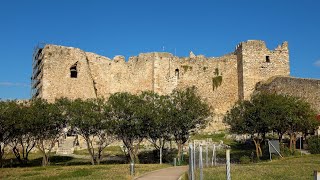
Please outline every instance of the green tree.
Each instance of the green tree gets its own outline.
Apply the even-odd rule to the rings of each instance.
[[[11,141],[11,134],[12,124],[8,115],[9,107],[9,103],[11,103],[12,102],[4,101],[0,101],[0,167],[3,167],[3,161],[5,157],[5,150],[8,146]]]
[[[316,126],[315,115],[314,111],[309,104],[294,97],[274,94],[259,93],[251,97],[250,101],[244,100],[246,101],[237,102],[235,106],[225,115],[224,120],[230,127],[231,132],[242,134],[251,134],[253,140],[256,148],[256,154],[258,158],[262,155],[261,144],[265,137],[265,134],[273,130],[277,132],[279,136],[279,140],[281,141],[283,135],[287,132],[290,136],[290,149],[294,150],[295,146],[296,136],[298,132],[313,130]]]
[[[145,105],[143,106],[145,114],[146,119],[145,124],[149,125],[145,127],[147,128],[147,130],[148,138],[155,148],[155,149],[159,151],[159,163],[162,164],[162,159],[164,146],[167,141],[169,141],[172,135],[171,130],[170,118],[168,118],[168,110],[173,108],[171,101],[169,96],[159,95],[157,93],[151,92],[144,92],[139,96],[145,101]]]
[[[170,122],[172,134],[173,134],[175,142],[177,143],[178,149],[178,160],[180,160],[181,153],[183,146],[188,140],[190,135],[190,131],[196,129],[200,129],[205,127],[209,119],[210,114],[211,116],[210,108],[207,103],[204,102],[197,93],[196,88],[194,87],[189,87],[184,90],[176,90],[172,92],[171,97],[171,105],[167,108],[167,112],[168,116],[165,118],[168,118]]]
[[[59,138],[63,134],[62,130],[66,123],[65,119],[62,113],[57,104],[53,103],[48,103],[47,101],[39,99],[35,99],[31,101],[30,107],[33,119],[32,119],[35,130],[34,130],[36,141],[36,146],[43,156],[42,165],[46,166],[50,164],[49,157],[50,159],[50,154],[52,150]]]
[[[311,108],[310,104],[302,100],[297,98],[293,98],[291,106],[287,115],[288,117],[288,122],[289,126],[288,133],[290,137],[290,148],[293,153],[296,149],[296,145],[297,135],[299,132],[303,133],[307,133],[310,131],[314,131],[319,125],[319,123],[316,118],[316,114],[315,109]]]
[[[29,102],[12,102],[11,104],[10,102],[10,108],[9,110],[10,114],[10,118],[12,125],[10,130],[11,130],[11,144],[13,152],[20,164],[23,165],[27,163],[29,154],[36,144],[35,133],[35,125],[34,127],[32,116],[30,104],[27,103]]]
[[[108,117],[109,113],[109,109],[105,104],[106,102],[102,99],[94,99],[84,100],[78,99],[71,102],[67,113],[69,117],[71,127],[81,136],[85,139],[87,145],[87,149],[91,157],[91,161],[92,165],[99,164],[102,159],[103,155],[103,151],[109,144],[113,142],[114,138],[112,131],[110,118]],[[98,142],[95,146],[94,142]],[[97,145],[97,150],[94,149]]]
[[[113,127],[116,137],[122,140],[128,151],[128,154],[131,160],[138,164],[139,161],[138,156],[139,146],[143,139],[147,137],[146,128],[147,124],[145,124],[146,120],[144,105],[144,100],[138,96],[130,94],[131,93],[122,92],[113,94],[109,97],[108,104],[110,107],[110,116],[113,122]]]
[[[224,122],[226,122],[230,127],[230,132],[242,134],[250,134],[255,145],[257,158],[260,158],[262,155],[261,143],[263,139],[264,134],[265,134],[269,131],[268,126],[266,119],[262,118],[263,116],[262,114],[260,105],[256,106],[256,105],[249,101],[241,101],[243,102],[239,102],[229,111],[228,111],[224,118]]]

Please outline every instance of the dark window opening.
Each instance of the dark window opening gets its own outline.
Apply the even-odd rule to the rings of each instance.
[[[75,63],[75,64],[71,66],[70,71],[70,77],[73,78],[77,78],[77,63]]]
[[[270,57],[268,56],[266,56],[266,62],[269,63],[270,63]]]
[[[179,80],[179,69],[176,69],[175,71],[175,75]]]

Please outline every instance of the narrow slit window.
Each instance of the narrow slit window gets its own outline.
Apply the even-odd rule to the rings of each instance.
[[[268,56],[266,56],[266,62],[269,63],[270,63],[270,57]]]
[[[176,69],[175,71],[175,75],[179,80],[179,69]]]
[[[78,74],[77,69],[77,63],[76,63],[70,67],[70,77],[73,78],[77,78],[77,72]]]

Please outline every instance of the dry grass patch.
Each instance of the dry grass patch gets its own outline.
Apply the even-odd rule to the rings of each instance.
[[[93,166],[89,165],[81,166],[59,166],[24,168],[6,168],[0,169],[0,179],[28,179],[37,180],[44,179],[48,180],[69,179],[102,179],[115,180],[132,179],[129,173],[129,164],[118,164],[116,165],[105,165]],[[136,167],[136,176],[143,174],[147,172],[163,168],[170,167],[170,165],[165,164],[161,165],[157,164],[137,164]]]

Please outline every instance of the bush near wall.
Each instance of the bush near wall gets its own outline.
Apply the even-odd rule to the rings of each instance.
[[[308,144],[309,150],[311,154],[320,154],[320,137],[318,136],[314,136],[310,138],[309,137]]]

